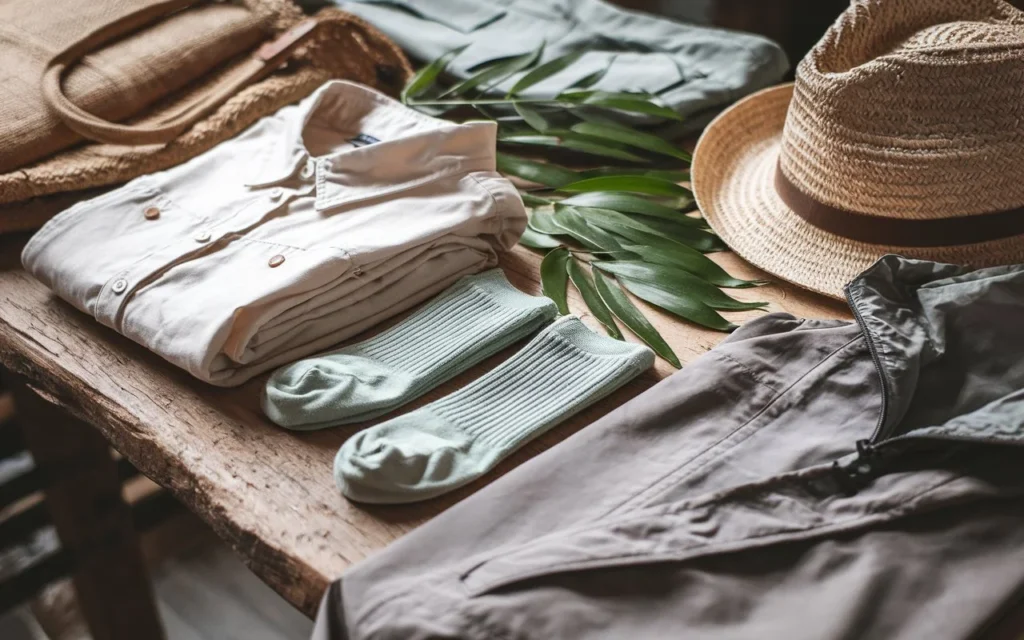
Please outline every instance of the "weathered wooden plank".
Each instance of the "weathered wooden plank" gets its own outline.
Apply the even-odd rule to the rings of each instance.
[[[258,394],[263,378],[229,391],[205,385],[57,299],[23,271],[0,272],[0,363],[31,380],[67,411],[100,429],[115,447],[149,477],[165,487],[212,526],[268,584],[306,614],[312,614],[327,583],[349,566],[542,450],[548,448],[673,372],[671,366],[661,361],[653,371],[518,452],[482,481],[435,501],[400,507],[361,507],[345,501],[334,489],[331,473],[332,457],[344,439],[361,427],[347,427],[315,433],[292,433],[270,424],[259,411]],[[738,298],[770,300],[772,310],[813,317],[844,317],[844,306],[781,284],[734,292]],[[724,337],[652,311],[651,318],[684,362],[693,360]],[[539,255],[522,247],[502,257],[502,266],[514,284],[528,293],[539,294]],[[416,407],[458,388],[509,355],[513,348],[446,384],[411,406]],[[761,278],[766,276],[729,254],[715,254],[738,277]],[[597,328],[574,291],[569,304],[586,322]],[[738,321],[761,313],[731,314]]]

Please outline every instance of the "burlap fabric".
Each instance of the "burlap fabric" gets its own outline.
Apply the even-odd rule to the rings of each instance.
[[[43,95],[42,79],[47,66],[57,55],[73,55],[76,61],[61,82],[64,94],[86,112],[117,121],[141,112],[148,105],[193,82],[199,82],[217,66],[255,48],[263,40],[269,38],[269,16],[259,15],[240,4],[194,0],[62,0],[60,10],[39,10],[37,0],[12,0],[0,4],[0,59],[4,59],[0,97],[0,171],[10,171],[69,146],[81,138],[64,123]],[[78,45],[87,51],[75,56],[75,45],[90,36],[96,42],[91,46]],[[118,23],[123,21],[122,36],[112,32]],[[174,11],[178,4],[187,10]]]
[[[844,284],[882,255],[893,253],[943,262],[984,266],[1024,262],[1024,208],[1024,181],[1019,178],[1024,152],[1024,14],[1001,0],[856,0],[798,67],[795,84],[765,90],[731,107],[707,129],[697,147],[691,174],[695,196],[710,224],[737,253],[768,272],[828,296],[841,297]],[[797,205],[778,184],[780,172],[799,196],[819,209],[839,209],[819,220]],[[911,230],[897,243],[894,234],[868,243],[862,237],[873,228]],[[969,241],[976,229],[991,227],[995,217],[1002,217],[1001,231],[981,242]],[[964,233],[935,234],[935,220]],[[833,222],[842,217],[849,223],[841,233]]]
[[[244,88],[205,118],[166,145],[129,146],[105,144],[83,144],[0,174],[0,206],[0,226],[0,233],[37,228],[59,210],[40,197],[115,184],[178,164],[205,151],[240,132],[258,119],[302,98],[329,79],[340,78],[353,80],[393,94],[399,90],[411,71],[409,63],[398,47],[374,28],[358,18],[334,9],[326,9],[315,15],[319,22],[312,40],[293,55],[286,67]],[[306,17],[289,0],[244,0],[252,21],[260,26],[254,39],[252,29],[242,29],[239,38],[249,47],[284,31]],[[158,122],[162,116],[194,101],[203,90],[202,86],[188,85],[145,109],[145,116],[131,121],[141,123]],[[236,61],[219,67],[202,79],[204,84],[232,73],[248,59],[244,55]],[[26,205],[21,203],[31,198],[38,199]],[[68,86],[68,96],[75,95]]]

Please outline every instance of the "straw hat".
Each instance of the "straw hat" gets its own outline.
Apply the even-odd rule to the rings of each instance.
[[[1024,13],[999,0],[856,0],[798,66],[795,83],[764,90],[737,103],[710,124],[696,147],[691,179],[697,203],[712,227],[735,252],[768,272],[822,294],[841,298],[843,286],[887,252],[978,267],[1024,262]]]

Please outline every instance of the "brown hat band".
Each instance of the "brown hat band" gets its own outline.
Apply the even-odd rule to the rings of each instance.
[[[953,246],[992,241],[1024,233],[1024,207],[984,214],[924,220],[892,218],[863,214],[841,209],[821,202],[805,193],[791,181],[777,164],[774,187],[782,200],[793,212],[809,223],[827,232],[864,243],[913,247]]]

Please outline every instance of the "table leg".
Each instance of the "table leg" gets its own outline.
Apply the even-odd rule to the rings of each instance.
[[[47,506],[62,545],[74,558],[73,580],[79,605],[94,640],[161,640],[165,637],[137,535],[133,527],[130,509],[123,499],[115,462],[111,456],[109,445],[98,431],[40,396],[25,380],[11,376],[10,381],[26,444],[43,479]]]

